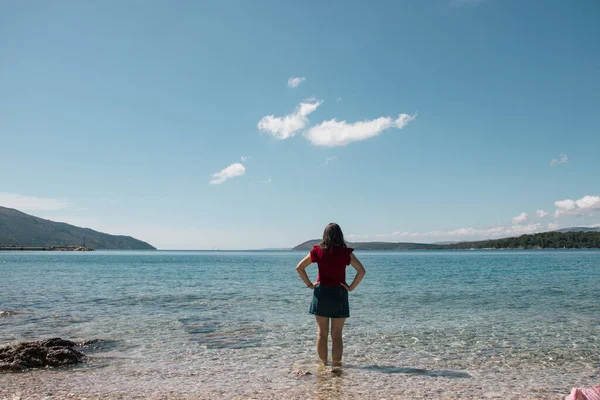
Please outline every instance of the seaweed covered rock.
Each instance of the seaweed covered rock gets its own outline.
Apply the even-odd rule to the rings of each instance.
[[[31,342],[24,342],[3,347],[0,347],[0,371],[22,371],[33,368],[52,367],[62,367],[80,363],[85,360],[85,355],[74,349],[76,343],[59,338],[54,338],[46,340]]]

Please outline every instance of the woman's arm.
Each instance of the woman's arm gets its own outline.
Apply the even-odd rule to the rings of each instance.
[[[342,284],[348,291],[351,291],[355,289],[359,284],[367,272],[361,262],[357,259],[353,253],[350,254],[351,260],[351,265],[356,269],[357,273],[351,285],[349,286]]]
[[[307,287],[314,288],[313,284],[310,280],[307,274],[306,269],[312,262],[310,253],[299,262],[296,268],[297,271],[301,278],[307,286]]]

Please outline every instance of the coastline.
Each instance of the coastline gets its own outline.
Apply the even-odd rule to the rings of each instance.
[[[0,251],[95,251],[95,249],[83,246],[35,246],[13,245],[7,246],[0,246]]]

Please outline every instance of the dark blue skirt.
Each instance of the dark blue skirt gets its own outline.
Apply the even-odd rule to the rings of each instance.
[[[331,318],[349,318],[349,310],[348,291],[342,286],[330,287],[319,284],[315,286],[313,293],[313,298],[311,303],[309,312],[314,315]]]

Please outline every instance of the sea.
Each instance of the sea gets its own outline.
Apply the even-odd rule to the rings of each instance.
[[[0,252],[0,346],[55,337],[81,342],[98,339],[96,343],[80,349],[89,356],[85,364],[65,369],[46,369],[0,374],[0,399],[487,399],[563,399],[574,387],[600,386],[600,250],[452,251],[355,252],[368,271],[363,281],[350,295],[350,315],[344,330],[344,366],[341,374],[319,366],[315,350],[316,322],[308,312],[312,293],[303,283],[294,268],[306,253],[290,251],[203,252],[189,251]],[[317,268],[314,264],[308,268],[309,277],[316,279]],[[350,283],[355,271],[349,266],[347,274]]]

